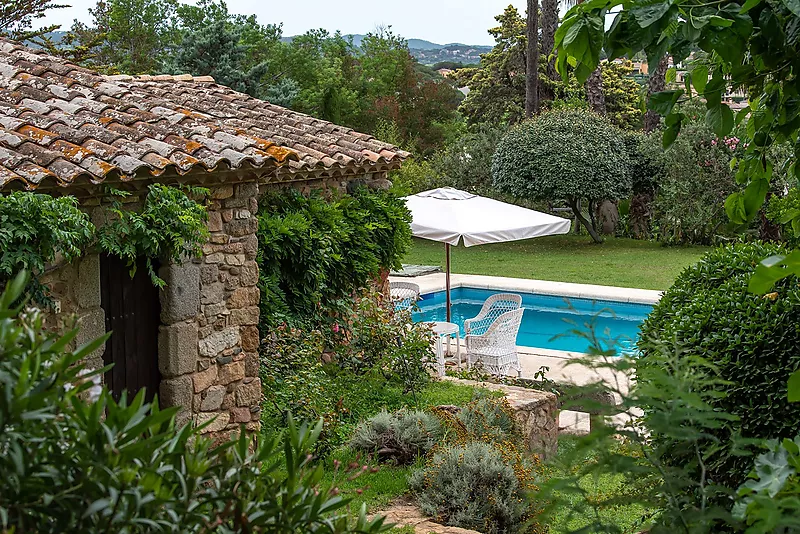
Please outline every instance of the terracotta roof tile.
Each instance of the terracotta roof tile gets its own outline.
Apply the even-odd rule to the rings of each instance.
[[[219,168],[263,168],[266,172],[285,173],[395,168],[410,154],[367,135],[283,108],[219,85],[209,76],[178,75],[138,76],[121,75],[105,76],[0,38],[0,189],[16,181],[30,190],[49,180],[64,187],[75,183],[101,183],[110,175],[126,181],[143,172],[155,176],[165,173],[209,172]]]

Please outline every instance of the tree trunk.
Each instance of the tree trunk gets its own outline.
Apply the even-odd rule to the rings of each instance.
[[[592,224],[582,213],[579,206],[578,200],[574,198],[571,198],[566,200],[572,210],[577,220],[585,227],[595,243],[603,243],[603,239],[597,232]]]
[[[547,57],[546,74],[550,81],[558,81],[560,78],[555,68],[555,62],[554,35],[557,30],[559,21],[558,4],[558,0],[542,0],[541,5],[541,54]],[[539,94],[541,101],[552,100],[556,97],[550,83],[540,87]]]
[[[585,87],[588,101],[592,110],[601,115],[606,115],[606,107],[602,81],[601,66],[598,66],[585,82]]]
[[[538,13],[539,9],[538,0],[528,0],[527,15],[527,42],[526,65],[526,85],[525,114],[526,118],[530,118],[539,112],[539,53],[538,30]]]
[[[650,72],[650,76],[648,82],[648,89],[647,96],[648,102],[652,94],[657,92],[664,91],[666,87],[666,73],[668,69],[668,62],[669,56],[665,55],[661,59],[655,69]],[[660,124],[660,115],[653,111],[648,110],[645,115],[644,120],[644,132],[651,132],[657,129]]]

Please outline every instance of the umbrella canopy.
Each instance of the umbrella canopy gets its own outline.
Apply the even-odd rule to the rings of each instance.
[[[448,187],[426,191],[405,197],[406,204],[412,215],[411,229],[414,236],[445,243],[446,253],[446,289],[447,322],[451,320],[450,299],[450,245],[458,245],[462,240],[466,247],[483,244],[504,242],[550,235],[565,234],[570,231],[571,221],[562,218],[476,195]]]
[[[458,245],[462,240],[466,247],[482,244],[504,242],[544,236],[569,233],[572,222],[566,219],[480,196],[452,188],[447,187],[427,191],[406,197],[407,205],[412,214],[413,220],[411,227],[414,236],[454,245]]]

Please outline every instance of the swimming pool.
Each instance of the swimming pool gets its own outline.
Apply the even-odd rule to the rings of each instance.
[[[587,340],[569,332],[577,328],[588,330],[585,326],[594,317],[595,335],[603,341],[616,338],[618,351],[630,350],[639,334],[639,326],[652,309],[653,305],[571,297],[564,297],[509,291],[522,296],[522,305],[525,310],[516,344],[523,346],[582,353],[587,351],[589,344]],[[460,326],[462,337],[464,320],[477,316],[484,301],[490,296],[501,291],[462,287],[451,290],[452,308],[452,321]],[[444,290],[424,295],[418,303],[419,310],[413,314],[414,321],[446,321],[446,296]]]

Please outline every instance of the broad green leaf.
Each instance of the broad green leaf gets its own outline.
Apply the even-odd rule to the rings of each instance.
[[[691,78],[692,84],[697,92],[697,93],[702,95],[704,93],[706,86],[708,82],[708,67],[704,65],[697,65],[691,72]]]
[[[743,5],[740,11],[740,13],[744,14],[760,4],[763,0],[746,0],[746,1]]]
[[[789,276],[795,275],[800,276],[800,249],[796,249],[787,256],[780,255],[772,256],[763,260],[756,268],[755,272],[751,277],[748,288],[750,292],[758,294],[763,294],[769,291],[774,285],[778,281]]]
[[[727,104],[720,104],[709,108],[706,115],[706,122],[714,131],[717,136],[722,137],[730,133],[734,125],[734,116]]]
[[[752,220],[757,214],[764,202],[769,189],[769,180],[765,177],[753,179],[743,193],[744,207],[747,221]]]
[[[645,28],[660,20],[669,10],[673,3],[669,1],[663,1],[632,8],[631,12],[642,28]]]
[[[788,381],[788,398],[789,402],[800,402],[800,370],[799,370],[792,373]]]
[[[669,67],[665,75],[665,80],[667,84],[671,84],[676,82],[677,76],[677,69],[674,67]]]
[[[741,192],[734,192],[725,200],[725,210],[730,220],[735,224],[744,224],[747,220],[745,207],[744,206],[744,198]]]
[[[648,102],[648,109],[653,111],[663,116],[669,115],[680,98],[685,92],[682,90],[673,90],[657,92],[652,94]]]
[[[795,16],[800,17],[800,0],[782,0],[782,4],[794,14]]]

